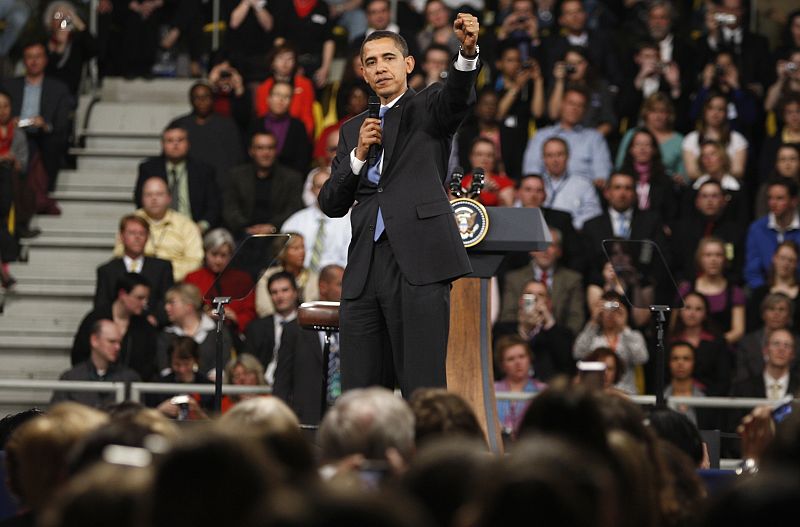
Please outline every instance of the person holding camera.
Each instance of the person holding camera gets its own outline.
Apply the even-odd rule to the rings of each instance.
[[[790,97],[796,97],[800,96],[800,50],[794,50],[783,59],[777,60],[776,65],[777,80],[770,87],[767,92],[764,103],[764,108],[766,112],[771,112],[779,108],[780,102]]]
[[[625,371],[617,387],[630,394],[640,393],[637,387],[635,368],[648,362],[649,356],[645,340],[641,332],[630,328],[628,324],[628,309],[622,296],[615,292],[608,291],[594,304],[590,306],[591,318],[577,337],[573,349],[573,357],[577,360],[581,360],[588,356],[595,349],[601,347],[607,347],[613,350],[625,365]]]
[[[253,112],[253,95],[245,83],[241,74],[229,61],[225,60],[214,66],[209,73],[208,82],[212,88],[213,105],[214,113],[234,120],[240,133],[240,137],[244,137],[251,120]]]

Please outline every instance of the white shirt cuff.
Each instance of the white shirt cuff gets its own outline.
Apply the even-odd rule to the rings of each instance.
[[[467,58],[462,55],[459,50],[455,64],[455,69],[461,71],[473,71],[477,68],[478,56],[472,59]]]
[[[356,158],[355,152],[357,151],[354,147],[350,154],[350,163],[351,171],[355,174],[359,174],[361,171],[366,161],[362,161]]]

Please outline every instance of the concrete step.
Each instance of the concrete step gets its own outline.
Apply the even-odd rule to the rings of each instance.
[[[30,282],[25,281],[17,283],[12,294],[19,296],[55,298],[62,298],[69,297],[85,299],[93,299],[95,287],[90,283],[52,283]]]
[[[66,201],[59,203],[62,212],[60,218],[66,222],[71,220],[88,219],[98,219],[103,220],[114,219],[118,221],[120,217],[135,210],[132,202],[113,202]]]
[[[31,316],[39,316],[43,314],[56,317],[63,316],[72,316],[81,317],[87,313],[92,307],[92,301],[84,298],[72,297],[66,297],[43,300],[42,298],[34,296],[19,296],[12,293],[7,296],[4,314],[0,316],[0,325],[6,316],[20,317]]]
[[[103,84],[100,91],[100,96],[104,102],[133,102],[140,103],[147,102],[181,104],[185,105],[188,112],[188,92],[195,80],[191,79],[153,79],[149,80],[141,79],[130,80],[114,77],[103,78]]]
[[[128,189],[131,195],[134,187],[137,176],[137,166],[130,170],[121,170],[117,171],[101,170],[63,170],[59,172],[57,184],[57,190],[70,190],[77,189],[94,188],[98,190],[107,190]]]
[[[50,195],[59,202],[67,201],[92,202],[107,202],[132,203],[132,192],[127,188],[120,188],[112,190],[106,189],[99,189],[89,186],[85,186],[78,188],[70,188],[63,190],[58,190]]]
[[[160,137],[150,137],[146,136],[142,137],[133,137],[121,134],[101,134],[103,135],[90,136],[86,138],[85,145],[88,149],[131,150],[159,151],[161,147]]]
[[[27,266],[50,269],[52,273],[58,273],[59,268],[67,266],[84,267],[87,269],[87,273],[91,273],[99,264],[104,262],[112,256],[111,251],[105,248],[48,247],[38,247],[30,251]]]
[[[48,247],[55,248],[59,247],[68,248],[81,248],[104,249],[110,253],[113,248],[115,241],[114,236],[109,233],[105,233],[95,236],[77,236],[69,234],[63,235],[56,235],[51,232],[45,232],[37,238],[23,239],[21,244],[31,248],[36,247]]]
[[[158,155],[157,151],[142,152],[134,155],[131,151],[129,156],[118,156],[114,157],[107,153],[98,153],[98,150],[85,152],[78,157],[77,164],[79,170],[96,171],[105,171],[109,173],[123,172],[136,174],[139,163],[149,157]],[[97,152],[99,155],[92,155]]]
[[[191,111],[187,95],[184,100],[179,102],[159,101],[138,101],[134,103],[128,102],[104,101],[98,103],[93,107],[86,130],[90,132],[89,136],[98,137],[98,132],[107,132],[128,133],[128,137],[136,137],[151,136],[156,133],[158,138],[166,125],[177,117],[187,114]],[[106,138],[111,134],[105,133]]]
[[[66,218],[62,216],[35,216],[31,224],[40,228],[44,232],[52,233],[59,232],[90,232],[107,233],[113,236],[117,232],[120,216],[115,217],[97,218]]]

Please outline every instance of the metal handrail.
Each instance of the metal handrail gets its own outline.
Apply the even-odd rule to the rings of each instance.
[[[763,398],[712,397],[697,397],[676,396],[667,398],[667,404],[670,406],[682,405],[699,408],[749,409],[759,406],[776,406],[785,403],[787,399],[775,400]],[[537,393],[515,392],[503,392],[497,391],[495,396],[498,401],[525,401],[530,400],[536,397]],[[653,395],[634,395],[629,398],[634,402],[641,405],[652,405],[656,403],[656,397]]]
[[[185,392],[214,395],[215,387],[213,384],[198,384],[164,383],[136,382],[131,384],[131,390],[130,399],[136,401],[141,401],[141,395],[149,393],[158,394],[167,394],[179,392]],[[223,394],[272,394],[272,389],[265,385],[255,386],[229,385],[223,384],[222,391]]]

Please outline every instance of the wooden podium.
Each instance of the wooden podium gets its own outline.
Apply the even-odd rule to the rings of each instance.
[[[542,213],[538,208],[517,208],[491,207],[487,209],[489,217],[489,229],[485,238],[478,244],[468,249],[473,273],[454,282],[451,294],[450,325],[447,358],[447,389],[463,396],[472,406],[483,428],[493,452],[503,452],[495,399],[491,324],[490,279],[496,272],[505,255],[509,252],[544,250],[552,240]]]

